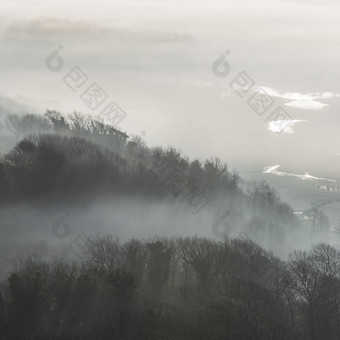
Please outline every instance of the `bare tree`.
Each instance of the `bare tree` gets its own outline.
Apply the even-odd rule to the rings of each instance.
[[[103,270],[108,271],[114,270],[118,265],[120,250],[120,245],[118,240],[111,235],[105,235],[95,234],[97,235],[87,237],[85,244],[84,250],[87,257],[87,264],[92,268],[101,271]]]

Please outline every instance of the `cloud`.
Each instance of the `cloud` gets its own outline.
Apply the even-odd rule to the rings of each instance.
[[[319,93],[319,92],[314,93],[294,92],[287,92],[263,86],[254,86],[250,91],[254,93],[264,92],[269,96],[273,98],[278,98],[288,100],[284,105],[295,108],[299,109],[310,110],[320,110],[330,105],[329,104],[318,101],[318,99],[328,100],[330,99],[339,98],[340,94],[336,93],[328,92]],[[243,87],[239,85],[233,85],[234,90],[241,91],[246,91],[248,90],[247,86]],[[231,92],[223,90],[221,97],[229,96]]]
[[[137,42],[157,44],[162,43],[185,43],[194,41],[193,37],[187,33],[175,32],[168,32],[152,30],[133,30],[118,28],[113,28],[87,21],[75,21],[64,19],[60,19],[48,17],[44,17],[33,20],[17,21],[10,24],[5,31],[5,41],[10,42],[14,42],[26,40],[35,40],[40,39],[45,40],[49,40],[54,37],[68,39],[77,41],[78,39],[97,42],[99,41],[106,42]]]
[[[276,121],[272,121],[268,122],[268,130],[269,130],[275,133],[281,133],[290,134],[294,133],[293,127],[296,123],[305,122],[305,120],[274,120]]]
[[[326,99],[324,100],[340,97],[340,94],[329,92],[318,93],[320,92],[313,93],[293,92],[287,92],[270,88],[269,87],[259,86],[256,91],[264,90],[269,96],[274,97],[290,100],[289,102],[285,104],[287,106],[307,110],[320,110],[330,105],[323,103],[315,100],[317,99]]]
[[[286,106],[300,109],[311,110],[320,110],[324,108],[325,107],[329,106],[329,104],[325,104],[317,101],[311,100],[301,100],[297,101],[292,101],[285,104]]]

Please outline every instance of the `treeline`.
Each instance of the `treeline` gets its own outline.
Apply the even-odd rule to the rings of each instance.
[[[28,114],[19,115],[17,114],[8,114],[0,123],[0,145],[7,144],[10,148],[24,138],[31,135],[50,134],[56,134],[65,136],[85,138],[103,146],[108,146],[112,149],[119,150],[119,146],[128,139],[128,135],[124,132],[105,123],[101,120],[75,112],[69,115],[63,115],[62,113],[52,110],[47,110],[44,115]]]
[[[202,238],[173,238],[149,240],[145,241],[134,239],[122,243],[110,236],[100,234],[84,238],[80,260],[71,262],[59,258],[51,262],[44,261],[42,252],[35,246],[23,258],[14,257],[15,269],[0,286],[0,339],[144,339],[148,340],[157,339],[195,340],[220,339],[245,340],[249,339],[274,340],[334,340],[340,338],[340,253],[327,244],[316,244],[311,250],[293,252],[287,262],[283,262],[248,239],[233,239],[216,242]]]
[[[1,158],[0,165],[0,177],[2,190],[0,195],[7,200],[11,197],[15,198],[28,197],[32,200],[47,195],[52,194],[57,198],[59,194],[79,196],[80,201],[84,191],[90,199],[90,195],[93,199],[96,194],[111,192],[129,194],[134,191],[148,195],[156,195],[161,196],[170,191],[164,184],[164,180],[175,171],[179,171],[189,187],[200,186],[202,190],[210,191],[207,195],[218,190],[238,190],[237,186],[239,178],[236,172],[230,173],[226,165],[217,160],[208,160],[203,163],[197,160],[191,162],[178,151],[172,148],[165,149],[159,148],[150,149],[138,138],[128,140],[127,134],[93,119],[85,118],[76,113],[70,116],[69,121],[61,114],[53,111],[48,111],[44,117],[32,115],[27,115],[20,117],[12,115],[8,116],[6,125],[13,134],[22,138],[12,150]],[[173,188],[177,184],[174,179]],[[160,179],[160,175],[166,177]]]
[[[147,147],[145,142],[139,137],[130,138],[126,133],[93,118],[84,116],[76,112],[69,116],[53,111],[47,111],[44,116],[28,114],[22,116],[8,115],[1,125],[1,135],[18,141],[13,149],[0,157],[0,204],[7,205],[30,202],[30,204],[49,205],[59,204],[74,205],[90,204],[99,197],[105,199],[138,196],[145,200],[155,200],[178,205],[180,209],[190,210],[195,214],[202,210],[214,216],[212,223],[218,228],[224,223],[223,216],[228,215],[229,229],[246,231],[248,236],[259,242],[264,237],[284,246],[287,231],[294,230],[302,225],[314,230],[328,230],[329,222],[326,215],[316,208],[306,211],[305,220],[301,221],[288,204],[281,201],[277,191],[265,182],[250,184],[241,181],[237,171],[232,171],[216,157],[203,161],[196,159],[190,160],[174,148]]]
[[[124,132],[97,120],[75,113],[67,117],[56,111],[47,111],[44,116],[28,114],[23,116],[9,115],[2,124],[2,135],[18,140],[16,146],[0,158],[0,202],[5,203],[24,201],[39,201],[45,203],[67,202],[78,203],[90,202],[100,195],[104,196],[113,194],[124,195],[138,194],[146,198],[174,200],[181,196],[180,201],[186,201],[195,213],[208,202],[217,202],[223,207],[232,202],[237,209],[238,219],[243,219],[250,214],[257,220],[257,224],[268,217],[267,229],[270,223],[295,226],[298,222],[290,206],[281,201],[276,191],[264,182],[255,186],[241,187],[238,172],[229,170],[228,165],[215,158],[203,161],[196,159],[190,160],[173,147],[165,149],[160,147],[150,148],[138,137],[129,138]]]

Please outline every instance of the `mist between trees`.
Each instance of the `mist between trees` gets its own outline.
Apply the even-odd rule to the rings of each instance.
[[[149,148],[139,136],[129,137],[126,133],[95,119],[76,112],[68,116],[55,111],[47,111],[44,116],[29,114],[19,116],[11,114],[2,120],[0,137],[3,153],[0,160],[0,201],[3,207],[21,203],[24,212],[26,204],[45,209],[62,206],[68,211],[80,206],[87,206],[86,212],[97,200],[106,201],[139,200],[142,205],[156,202],[159,210],[159,204],[164,202],[163,209],[176,207],[178,213],[192,214],[190,223],[208,223],[201,229],[208,230],[212,237],[236,236],[243,233],[254,240],[274,249],[284,254],[293,240],[295,246],[307,247],[313,242],[322,241],[325,233],[329,230],[329,222],[327,216],[317,208],[313,207],[300,216],[295,215],[293,209],[286,203],[281,201],[277,191],[265,182],[253,183],[242,181],[236,170],[232,171],[216,157],[203,161],[196,159],[190,160],[174,148]],[[216,223],[228,211],[227,221],[229,226],[226,228],[223,220],[216,230]],[[150,224],[156,223],[145,216]],[[52,214],[51,221],[57,218]],[[11,216],[15,214],[11,209]]]
[[[206,160],[190,160],[174,148],[150,147],[138,136],[130,137],[123,131],[76,112],[67,116],[55,111],[47,111],[44,116],[29,114],[19,115],[11,114],[2,119],[0,131],[0,216],[2,237],[0,243],[2,278],[0,305],[1,335],[3,339],[311,339],[338,339],[340,335],[339,310],[339,253],[321,240],[330,236],[328,218],[322,211],[313,206],[298,217],[288,203],[282,202],[276,190],[265,182],[255,183],[243,181],[238,174],[217,158]],[[76,258],[70,252],[70,242],[79,234],[85,235],[86,242]],[[52,232],[59,218],[63,218],[66,234]]]

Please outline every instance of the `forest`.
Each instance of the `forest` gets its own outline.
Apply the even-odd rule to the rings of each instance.
[[[340,331],[339,301],[340,287],[340,253],[332,247],[323,243],[315,245],[310,250],[292,252],[288,261],[281,261],[249,239],[227,239],[219,242],[197,237],[145,240],[132,239],[123,243],[109,235],[96,234],[88,237],[83,241],[81,261],[66,261],[58,259],[48,262],[44,261],[44,248],[41,244],[38,252],[28,248],[12,259],[13,271],[0,287],[0,339],[7,339],[278,339],[339,339]]]
[[[90,207],[97,200],[129,199],[133,197],[145,201],[155,201],[174,208],[177,213],[185,211],[199,220],[203,213],[213,217],[211,224],[206,226],[212,237],[187,236],[155,237],[145,234],[144,239],[131,236],[122,241],[113,234],[103,234],[94,229],[91,234],[82,234],[78,256],[67,256],[51,253],[51,245],[40,240],[22,245],[10,253],[8,267],[2,277],[0,288],[0,339],[231,339],[299,340],[340,339],[340,252],[324,242],[315,243],[305,250],[290,249],[288,258],[279,258],[273,251],[285,246],[289,234],[299,232],[318,234],[329,230],[330,224],[326,215],[316,207],[312,207],[298,217],[291,206],[281,200],[277,191],[265,182],[251,183],[242,180],[236,170],[232,170],[217,158],[191,160],[173,147],[148,147],[142,138],[128,134],[99,120],[77,113],[67,115],[54,111],[47,111],[44,116],[32,114],[8,114],[0,123],[0,201],[2,212],[13,206],[20,207],[25,204],[44,210],[65,202],[74,206]],[[273,249],[266,249],[261,242],[264,236]],[[11,227],[0,221],[2,232]],[[152,215],[147,223],[152,223]]]

